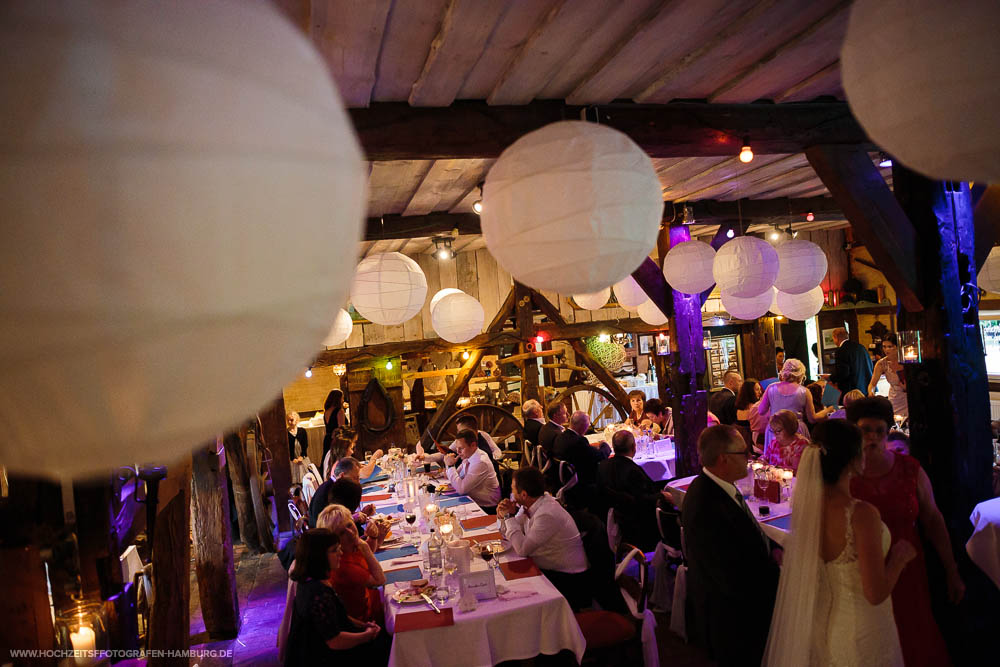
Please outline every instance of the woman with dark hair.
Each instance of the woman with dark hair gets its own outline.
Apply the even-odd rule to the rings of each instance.
[[[324,441],[324,448],[328,450],[323,460],[322,476],[324,480],[329,480],[332,474],[332,470],[338,461],[346,457],[353,456],[358,440],[358,433],[352,427],[342,427],[326,434]],[[372,475],[379,459],[383,454],[382,450],[378,448],[367,462],[361,465],[359,479],[364,480]]]
[[[338,389],[334,389],[329,392],[324,404],[324,421],[327,433],[331,433],[334,429],[346,426],[346,416],[343,408],[344,398],[343,392]]]
[[[818,382],[813,382],[806,386],[806,387],[810,394],[814,410],[817,413],[825,409],[825,407],[822,400],[825,387]]]
[[[285,650],[284,665],[348,664],[387,665],[389,652],[388,641],[376,622],[365,623],[349,616],[343,603],[332,586],[330,574],[340,566],[341,548],[338,536],[330,530],[314,529],[300,536],[290,576],[297,584]]]
[[[645,414],[643,408],[646,400],[646,396],[642,390],[634,389],[628,393],[629,405],[629,415],[625,423],[629,425],[638,427],[645,418]]]
[[[735,400],[736,420],[734,424],[741,430],[745,429],[749,433],[751,445],[756,455],[762,451],[763,443],[763,433],[766,425],[760,417],[757,407],[762,393],[760,385],[756,380],[748,378],[742,384]]]
[[[877,384],[881,377],[885,377],[889,384],[888,398],[892,406],[894,414],[908,416],[908,410],[905,377],[903,367],[898,358],[897,347],[897,335],[889,332],[882,342],[882,349],[885,355],[874,364],[872,377],[867,389],[868,396],[875,396]]]
[[[958,572],[946,524],[935,502],[929,478],[915,458],[889,450],[888,433],[894,422],[894,409],[889,400],[883,397],[869,397],[856,400],[847,409],[848,420],[860,427],[863,437],[864,471],[852,480],[851,491],[854,496],[871,503],[878,509],[891,534],[893,543],[906,541],[916,545],[916,558],[903,572],[893,595],[896,623],[907,667],[950,664],[949,655],[931,609],[925,559],[917,527],[918,520],[922,531],[937,553],[946,571],[948,596],[954,605],[964,597],[965,586]]]

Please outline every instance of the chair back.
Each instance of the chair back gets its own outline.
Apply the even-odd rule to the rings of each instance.
[[[565,499],[566,493],[578,483],[578,479],[573,465],[565,461],[559,461],[559,481],[561,485],[557,492],[555,497],[561,504],[565,504]]]
[[[530,440],[526,439],[522,442],[523,465],[530,466],[535,466],[535,446]]]
[[[288,500],[288,507],[290,515],[293,519],[293,523],[296,523],[301,520],[302,517],[300,512],[293,500]]]
[[[551,459],[542,447],[541,445],[537,445],[535,449],[535,463],[542,473],[546,473],[549,469],[551,464]]]
[[[669,548],[679,551],[683,551],[681,541],[680,513],[675,510],[665,510],[660,507],[656,507],[656,519],[661,541],[665,545]]]
[[[649,591],[648,563],[642,551],[636,547],[631,547],[627,554],[618,564],[615,570],[615,580],[618,584],[630,614],[637,620],[642,620],[645,612]],[[638,565],[638,580],[624,573],[628,566],[634,560]]]
[[[615,516],[615,512],[614,508],[609,508],[607,516],[607,531],[609,547],[613,553],[617,554],[621,539],[621,531]]]
[[[309,471],[313,476],[316,481],[320,483],[323,481],[323,477],[318,469],[311,461],[308,466]]]
[[[303,498],[307,504],[310,503],[315,492],[318,488],[317,478],[312,472],[308,472],[303,476],[302,483],[302,494]]]

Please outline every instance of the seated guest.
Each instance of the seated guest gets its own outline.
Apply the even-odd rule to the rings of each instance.
[[[523,404],[522,409],[522,418],[524,426],[525,439],[530,442],[533,446],[539,444],[539,431],[545,423],[543,407],[540,402],[534,399],[530,399]]]
[[[741,428],[746,428],[750,435],[756,453],[760,453],[761,450],[757,448],[759,443],[763,443],[763,432],[766,426],[760,416],[757,408],[762,392],[760,384],[755,379],[748,379],[743,382],[738,393],[735,404],[736,412],[736,421],[734,425]]]
[[[327,434],[330,439],[329,451],[324,459],[322,473],[325,480],[337,475],[331,469],[334,464],[344,458],[351,457],[357,445],[358,435],[356,431],[349,427],[341,427]],[[359,473],[359,479],[365,479],[372,475],[378,459],[384,453],[379,448],[373,454],[369,461],[361,466]]]
[[[516,470],[512,484],[512,500],[504,499],[497,508],[500,519],[500,532],[510,543],[519,556],[532,558],[553,584],[567,599],[574,610],[590,603],[586,573],[588,565],[580,534],[570,514],[549,494],[545,492],[543,476],[537,468],[527,467]]]
[[[825,389],[825,385],[820,382],[813,382],[806,386],[807,390],[809,391],[811,400],[812,400],[814,412],[819,413],[827,407],[823,404],[823,396]]]
[[[901,431],[890,431],[887,436],[887,449],[897,454],[910,455],[910,444],[909,437]]]
[[[303,534],[298,543],[295,561],[290,576],[297,583],[287,638],[284,643],[285,665],[346,664],[367,665],[384,665],[388,662],[390,641],[376,623],[362,621],[349,615],[342,600],[332,585],[331,574],[340,567],[341,551],[338,536],[329,530],[317,529]]]
[[[467,429],[459,432],[454,443],[461,461],[461,465],[455,466],[458,457],[453,453],[445,454],[446,474],[448,481],[457,492],[468,496],[489,514],[495,514],[496,506],[500,499],[501,492],[496,472],[486,454],[478,448],[477,433]]]
[[[389,526],[387,522],[374,519],[374,507],[370,504],[361,510],[358,510],[362,494],[362,488],[355,480],[344,477],[340,477],[330,488],[328,495],[328,503],[342,506],[352,513],[358,532],[362,534],[372,551],[378,551],[389,530]]]
[[[741,374],[734,370],[727,370],[723,377],[724,387],[710,396],[708,408],[723,424],[730,425],[734,424],[736,420],[736,410],[735,406],[736,396],[743,382]]]
[[[662,436],[673,435],[672,412],[670,408],[666,407],[660,399],[656,398],[647,400],[643,407],[645,418],[639,428],[652,428],[653,432]]]
[[[630,409],[628,418],[625,423],[630,426],[638,427],[645,417],[643,409],[646,399],[644,392],[637,389],[629,392],[628,395]]]
[[[315,491],[309,505],[310,526],[315,528],[315,522],[321,512],[331,501],[329,497],[330,491],[336,481],[342,478],[356,482],[360,489],[360,475],[361,463],[352,457],[344,457],[336,462],[331,472],[331,477]],[[369,517],[374,511],[374,507],[370,505],[363,510]],[[358,497],[360,503],[360,493]]]
[[[598,464],[610,456],[610,449],[606,443],[602,442],[600,447],[592,445],[583,435],[590,428],[590,419],[588,414],[582,411],[578,411],[573,413],[569,423],[570,427],[561,433],[556,440],[554,446],[554,455],[556,459],[567,462],[573,465],[578,479],[578,484],[582,487],[592,487],[596,484]]]
[[[608,506],[615,509],[623,540],[647,552],[655,549],[660,538],[656,520],[656,509],[658,501],[662,498],[667,502],[672,501],[649,477],[641,467],[632,460],[636,450],[634,435],[629,430],[619,430],[612,438],[613,457],[599,464],[597,474],[599,493]]]
[[[458,418],[456,422],[458,430],[471,430],[477,434],[477,446],[485,453],[490,456],[493,461],[498,461],[503,455],[503,453],[495,442],[490,434],[479,429],[478,421],[474,415],[466,414]]]
[[[866,396],[859,390],[855,389],[845,393],[842,395],[843,406],[830,414],[829,418],[843,419],[847,419],[846,413],[849,406],[854,402]]]
[[[771,417],[769,424],[775,437],[766,446],[762,458],[771,465],[797,470],[800,458],[809,441],[798,430],[799,423],[797,415],[789,410],[780,410]]]
[[[349,615],[364,622],[383,620],[383,612],[378,588],[386,583],[386,578],[380,565],[367,542],[361,539],[350,511],[344,506],[337,504],[331,504],[322,511],[317,521],[317,528],[330,530],[338,536],[342,550],[340,567],[331,572],[331,579],[334,589],[342,600]]]
[[[566,423],[568,419],[568,411],[564,403],[558,402],[549,406],[546,412],[549,421],[540,428],[539,433],[539,440],[536,444],[541,445],[542,449],[551,457],[553,454],[553,449],[556,438],[563,432]]]

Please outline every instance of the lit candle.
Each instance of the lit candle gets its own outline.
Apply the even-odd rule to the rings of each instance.
[[[95,655],[91,652],[95,650],[96,642],[96,638],[95,631],[89,625],[81,624],[76,632],[70,632],[70,639],[74,650],[89,652],[75,658],[76,665],[88,665],[94,663],[96,659]]]
[[[792,470],[787,470],[787,469],[782,472],[782,478],[786,481],[791,480],[794,476],[794,474]]]
[[[765,465],[759,462],[754,462],[752,465],[753,470],[756,471],[761,470],[764,466]]]
[[[917,355],[916,350],[914,346],[908,346],[904,348],[904,359],[909,360],[915,361],[917,359]]]
[[[445,523],[440,526],[440,532],[442,536],[445,540],[449,540],[451,538],[454,528],[451,523]]]
[[[429,503],[424,507],[425,514],[428,518],[432,517],[436,514],[438,509],[437,505],[433,503]]]

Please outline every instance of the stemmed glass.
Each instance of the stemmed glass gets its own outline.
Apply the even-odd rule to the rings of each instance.
[[[408,540],[414,543],[412,531],[417,518],[415,512],[411,509],[405,514],[404,518],[409,527],[408,531],[409,535]]]
[[[486,564],[488,569],[496,569],[497,565],[494,556],[493,545],[487,542],[479,545],[479,555]]]
[[[443,583],[447,586],[446,591],[446,596],[452,597],[457,595],[458,588],[456,574],[458,566],[457,560],[450,553],[445,553],[443,561],[444,572],[443,579]],[[439,590],[444,589],[443,585]]]

